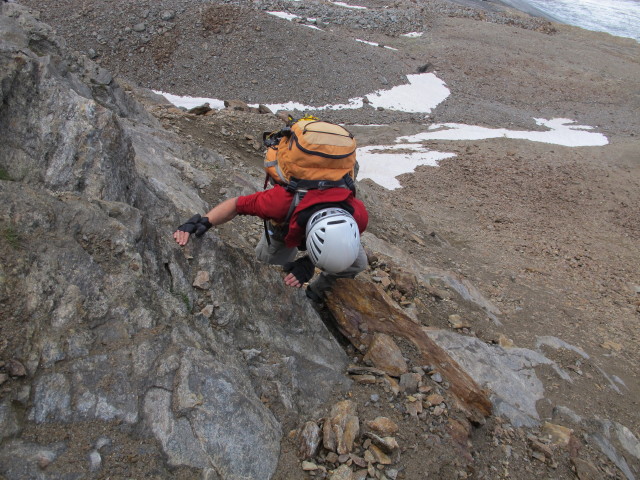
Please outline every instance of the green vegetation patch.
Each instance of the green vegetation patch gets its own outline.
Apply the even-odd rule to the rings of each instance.
[[[21,240],[20,236],[16,230],[12,227],[7,227],[2,230],[2,236],[4,239],[12,248],[17,249],[21,249]]]

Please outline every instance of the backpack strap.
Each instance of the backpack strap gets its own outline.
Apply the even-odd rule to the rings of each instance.
[[[282,223],[287,225],[290,220],[292,215],[296,208],[300,203],[306,194],[308,190],[299,190],[294,192],[294,196],[292,200],[285,218]],[[264,230],[265,235],[267,243],[270,247],[271,243],[270,233],[268,223],[269,225],[269,220],[263,220]]]
[[[350,174],[345,174],[342,179],[336,181],[322,180],[307,180],[297,179],[292,177],[286,187],[287,191],[295,193],[301,190],[308,191],[306,190],[316,189],[323,190],[333,188],[346,188],[350,190],[355,194],[356,190],[355,183]]]

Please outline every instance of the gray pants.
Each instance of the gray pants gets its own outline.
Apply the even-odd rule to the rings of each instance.
[[[256,255],[258,260],[265,263],[276,265],[283,265],[294,260],[298,252],[297,248],[288,248],[283,241],[270,237],[270,246],[268,243],[265,235],[263,234],[256,248]],[[368,263],[366,254],[361,244],[360,245],[359,252],[353,264],[342,272],[338,273],[328,273],[322,272],[309,286],[315,293],[322,297],[325,291],[330,288],[337,278],[353,278],[367,267]]]

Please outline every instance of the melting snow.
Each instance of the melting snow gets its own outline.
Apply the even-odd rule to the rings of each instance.
[[[267,11],[266,13],[273,15],[279,18],[291,21],[297,18],[301,18],[298,16],[287,12],[273,11]]]
[[[335,5],[347,8],[354,9],[359,9],[363,10],[368,8],[367,7],[361,6],[352,5],[346,4],[348,3],[333,1],[335,2],[330,2],[333,3]]]
[[[430,126],[428,131],[409,136],[399,137],[396,141],[416,142],[430,140],[480,140],[492,138],[502,138],[521,139],[572,147],[585,146],[600,146],[608,144],[607,137],[600,133],[588,132],[594,127],[579,125],[575,125],[573,120],[562,118],[548,119],[534,119],[538,125],[544,126],[550,129],[545,131],[526,131],[510,130],[503,128],[491,128],[454,123],[436,124]]]
[[[366,146],[358,149],[358,160],[360,165],[359,180],[368,178],[387,189],[393,190],[402,187],[397,177],[403,174],[413,172],[417,166],[437,166],[439,161],[456,156],[452,153],[431,151],[419,142],[434,140],[460,141],[465,140],[480,140],[494,138],[506,138],[539,142],[571,147],[586,146],[601,146],[609,144],[606,135],[592,131],[593,127],[582,125],[576,125],[574,121],[566,118],[534,119],[538,125],[546,127],[543,131],[510,130],[505,128],[492,128],[453,123],[437,124],[426,127],[426,131],[413,135],[398,137],[395,145],[382,145]],[[319,107],[315,107],[295,102],[289,102],[282,104],[266,104],[272,111],[287,110],[296,110],[311,113],[326,110],[358,109],[363,107],[365,97],[371,107],[414,113],[428,113],[449,96],[450,92],[445,83],[432,73],[407,75],[408,83],[385,90],[380,90],[367,95],[350,99],[345,104],[329,104]],[[224,109],[224,102],[216,99],[181,97],[157,91],[178,107],[191,108],[208,102],[212,108]],[[274,14],[283,12],[268,12]]]

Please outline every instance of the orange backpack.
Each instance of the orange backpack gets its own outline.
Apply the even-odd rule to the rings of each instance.
[[[351,133],[339,125],[309,117],[296,121],[290,116],[288,126],[279,131],[263,133],[263,142],[267,148],[264,164],[266,175],[264,186],[265,190],[270,182],[282,185],[294,195],[284,222],[279,226],[265,219],[264,226],[267,243],[271,244],[270,237],[276,229],[288,224],[293,212],[309,189],[347,188],[356,194],[355,179],[358,167],[356,160],[356,141]]]
[[[306,117],[277,132],[264,134],[263,139],[267,149],[264,166],[267,173],[265,188],[269,180],[287,187],[291,191],[340,187],[355,190],[356,142],[353,135],[342,126],[310,117]]]

